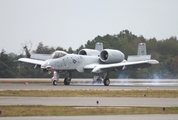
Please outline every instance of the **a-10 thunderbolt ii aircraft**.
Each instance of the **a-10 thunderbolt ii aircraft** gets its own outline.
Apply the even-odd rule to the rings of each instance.
[[[72,76],[72,72],[76,70],[79,72],[83,72],[90,71],[90,72],[95,74],[99,74],[103,73],[103,82],[106,87],[110,84],[109,76],[109,72],[114,70],[115,71],[127,69],[132,68],[142,68],[149,67],[154,64],[158,64],[159,63],[157,60],[153,60],[151,59],[151,55],[147,55],[146,50],[146,44],[144,43],[139,43],[138,46],[138,51],[137,55],[128,56],[128,60],[125,60],[125,56],[121,51],[112,49],[103,49],[103,44],[99,42],[95,44],[95,49],[84,49],[80,50],[78,54],[69,54],[63,51],[56,51],[50,55],[49,59],[44,58],[47,57],[41,54],[39,55],[32,55],[31,58],[22,58],[18,59],[18,61],[23,62],[34,64],[36,66],[41,66],[41,68],[45,71],[53,71],[54,75],[53,76],[53,85],[57,85],[57,83],[59,79],[59,73],[63,72],[67,74],[64,80],[64,85],[69,85],[71,81]]]

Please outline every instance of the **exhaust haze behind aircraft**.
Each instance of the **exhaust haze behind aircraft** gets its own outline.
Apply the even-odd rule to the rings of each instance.
[[[151,59],[151,55],[147,55],[146,50],[146,44],[144,43],[139,43],[138,46],[138,50],[137,55],[128,56],[128,60],[125,60],[125,56],[121,51],[112,49],[103,49],[103,43],[99,42],[95,44],[95,49],[84,49],[80,50],[78,54],[69,54],[63,51],[56,51],[52,53],[48,59],[44,60],[44,57],[41,57],[37,55],[35,57],[33,54],[31,58],[22,58],[18,59],[18,61],[23,62],[34,64],[35,66],[39,65],[44,71],[53,71],[54,75],[53,76],[53,85],[57,85],[57,83],[59,79],[59,73],[63,72],[67,75],[66,76],[64,80],[64,85],[69,85],[71,81],[73,71],[84,72],[90,71],[91,73],[96,74],[103,74],[103,82],[106,87],[110,84],[109,76],[109,72],[112,71],[116,71],[133,68],[142,68],[149,67],[154,64],[158,64],[159,63],[157,60],[153,60]]]

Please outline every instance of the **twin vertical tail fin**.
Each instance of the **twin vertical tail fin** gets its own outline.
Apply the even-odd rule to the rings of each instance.
[[[95,45],[95,50],[97,50],[101,52],[103,49],[103,43],[99,42],[98,41]]]
[[[152,59],[151,58],[151,55],[147,55],[146,46],[146,44],[144,43],[139,43],[138,46],[138,50],[137,55],[132,55],[128,56],[127,61],[131,62],[134,61],[148,60]]]
[[[144,43],[139,43],[138,46],[138,50],[137,55],[141,56],[142,55],[147,55],[146,46],[146,44]]]

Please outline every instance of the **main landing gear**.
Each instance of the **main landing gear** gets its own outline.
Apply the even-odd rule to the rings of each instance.
[[[64,85],[70,85],[71,78],[70,77],[66,77],[64,80]]]
[[[105,86],[109,86],[110,82],[109,77],[108,79],[109,73],[110,72],[106,72],[104,75],[104,79],[103,82]]]
[[[109,86],[110,82],[109,78],[105,78],[103,82],[105,86]]]
[[[64,85],[70,85],[71,80],[72,76],[72,72],[68,71],[66,72],[66,76],[64,80]],[[58,71],[54,71],[54,74],[52,78],[52,83],[55,87],[56,86],[59,79],[59,72]],[[108,75],[109,77],[109,72],[107,72],[104,74],[104,78],[103,82],[105,86],[109,86],[110,82],[109,78]]]
[[[71,73],[70,71],[66,73],[66,78],[64,80],[64,85],[70,85],[72,75],[72,71]]]

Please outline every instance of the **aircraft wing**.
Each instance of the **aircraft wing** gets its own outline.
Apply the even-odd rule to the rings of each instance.
[[[32,59],[28,58],[21,58],[19,59],[18,60],[18,61],[28,63],[37,65],[41,65],[44,64],[45,61],[41,60]]]
[[[95,73],[100,73],[104,71],[108,71],[107,70],[116,68],[116,69],[120,67],[124,67],[122,68],[129,66],[139,65],[146,64],[156,64],[160,63],[156,60],[145,60],[141,61],[137,61],[129,62],[125,61],[120,63],[104,64],[93,64],[87,65],[83,68],[86,69],[92,69],[92,72]]]

